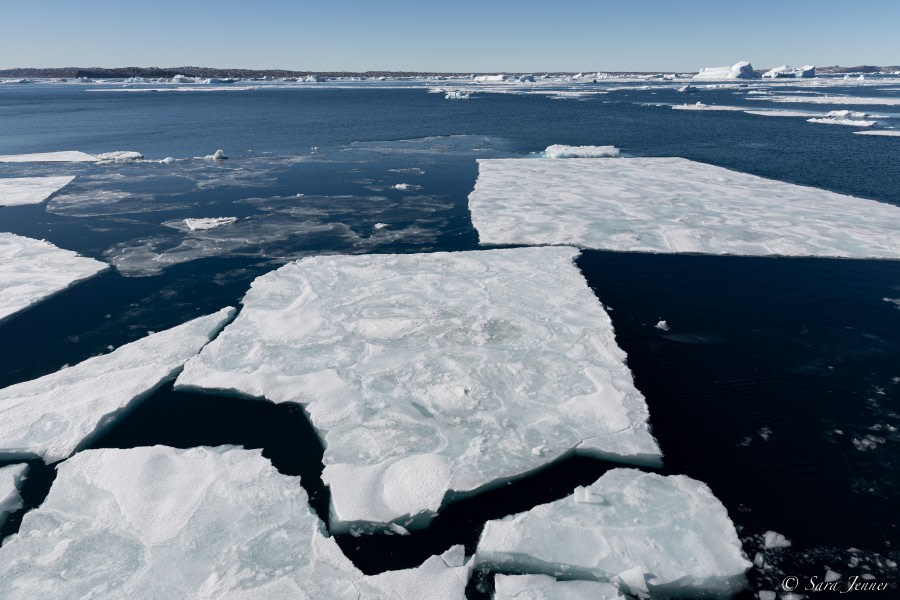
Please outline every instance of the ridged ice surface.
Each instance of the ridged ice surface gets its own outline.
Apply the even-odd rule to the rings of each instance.
[[[429,560],[419,568],[371,577],[364,576],[341,552],[334,540],[325,536],[322,524],[310,509],[299,478],[282,475],[257,451],[231,447],[179,449],[157,446],[123,450],[111,449],[83,451],[61,464],[49,496],[41,506],[25,515],[19,533],[0,546],[0,589],[8,600],[91,598],[95,599],[152,598],[255,600],[264,598],[302,600],[409,599],[463,599],[469,569],[458,561],[461,546]],[[404,593],[414,588],[419,595]]]
[[[83,257],[74,252],[61,249],[48,242],[6,233],[0,232],[0,322],[14,314],[64,289],[77,282],[89,278],[108,267],[105,263],[89,258]]]
[[[705,484],[684,476],[665,476],[628,469],[612,469],[588,487],[580,487],[570,496],[485,525],[476,554],[476,563],[524,573],[553,574],[565,579],[608,581],[635,595],[649,594],[662,597],[706,594],[728,596],[740,590],[746,583],[744,572],[752,565],[743,555],[741,544],[725,509]]]
[[[278,402],[303,403],[325,444],[323,480],[331,487],[332,526],[339,529],[355,521],[383,523],[405,516],[438,509],[447,491],[468,491],[523,475],[574,450],[626,462],[659,463],[659,450],[647,427],[648,413],[643,396],[635,387],[622,350],[616,345],[611,321],[572,262],[579,252],[572,248],[527,248],[453,253],[312,257],[288,265],[254,280],[239,317],[199,355],[188,362],[175,387],[233,391]]]
[[[186,360],[195,355],[221,328],[234,312],[230,307],[213,314],[201,317],[167,330],[155,333],[103,355],[92,357],[78,364],[30,381],[19,383],[0,390],[0,457],[41,457],[48,463],[65,459],[94,435],[111,426],[118,414],[134,405],[176,374]]]
[[[41,203],[51,195],[69,184],[76,177],[72,176],[51,176],[44,177],[0,178],[0,206],[15,206]]]
[[[468,203],[482,244],[559,244],[618,251],[752,255],[812,256],[900,259],[900,239],[895,228],[900,219],[900,207],[750,175],[680,158],[593,159],[501,159],[479,160],[479,176]]]
[[[22,508],[23,505],[20,493],[20,486],[28,470],[28,465],[24,464],[15,464],[0,467],[0,527],[2,527],[10,513]]]
[[[580,581],[576,580],[560,581],[546,575],[510,575],[496,574],[494,580],[496,589],[492,600],[610,600],[624,598],[617,587],[609,583],[594,581]]]

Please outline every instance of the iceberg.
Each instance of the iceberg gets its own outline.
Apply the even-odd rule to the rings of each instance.
[[[547,158],[587,158],[618,157],[620,150],[614,146],[579,146],[557,145],[551,145],[545,149],[543,156]]]
[[[493,600],[616,600],[625,597],[616,586],[606,582],[570,580],[560,581],[546,575],[510,575],[498,574],[494,576],[495,588]]]
[[[198,353],[235,313],[233,308],[224,308],[218,312],[198,318],[168,330],[152,334],[106,354],[90,358],[78,364],[30,381],[19,383],[0,390],[0,458],[40,458],[49,464],[63,460],[88,443],[93,437],[109,428],[116,419],[143,400],[164,383],[174,377],[186,360]]]
[[[741,543],[726,510],[705,484],[684,476],[665,476],[628,469],[612,469],[588,487],[577,487],[570,496],[503,519],[486,522],[475,555],[476,566],[482,565],[494,570],[551,575],[564,574],[566,579],[604,581],[617,585],[622,592],[636,596],[731,596],[747,586],[745,573],[752,565],[743,554]]]
[[[61,249],[48,242],[24,237],[9,233],[0,232],[0,322],[19,312],[76,283],[91,277],[108,267],[105,263],[89,258],[83,257],[72,251]]]
[[[325,446],[323,481],[331,488],[331,531],[347,531],[356,521],[381,525],[409,516],[416,517],[413,527],[427,523],[449,492],[468,493],[520,477],[574,452],[634,464],[660,465],[660,451],[649,431],[647,406],[626,365],[624,353],[616,344],[611,321],[573,263],[578,251],[572,248],[524,248],[499,250],[399,255],[323,256],[304,258],[254,280],[239,317],[186,366],[176,382],[176,389],[225,391],[278,402],[298,402],[305,407]]]
[[[900,259],[900,241],[894,225],[900,220],[900,207],[893,205],[767,179],[680,158],[571,159],[564,160],[536,159],[479,159],[479,175],[469,201],[472,220],[483,245],[515,244],[566,245],[617,251],[722,254],[762,256],[769,255]]]
[[[238,220],[237,217],[213,217],[209,218],[190,218],[184,219],[184,223],[191,231],[200,230],[207,230],[216,228],[225,225],[233,224]]]
[[[699,72],[694,76],[694,79],[751,79],[761,77],[754,71],[750,62],[745,61],[741,61],[731,66],[701,68]]]
[[[14,464],[0,467],[0,528],[2,528],[10,514],[20,509],[24,506],[20,493],[21,485],[28,471],[28,464]]]
[[[0,179],[0,206],[15,206],[41,203],[74,180],[75,176],[52,176],[50,177],[36,177],[6,178]]]
[[[808,65],[798,68],[790,67],[786,65],[782,65],[782,66],[771,69],[762,75],[763,78],[812,78],[816,77],[816,66]]]
[[[0,549],[0,587],[8,600],[30,600],[34,598],[194,598],[240,600],[267,598],[307,600],[379,599],[418,600],[426,589],[428,597],[443,600],[463,598],[469,571],[459,546],[419,567],[372,576],[363,575],[342,553],[308,505],[308,498],[297,477],[282,475],[258,451],[230,447],[179,449],[156,446],[122,450],[117,449],[85,450],[59,465],[57,477],[44,504],[25,515],[19,533],[7,539]]]

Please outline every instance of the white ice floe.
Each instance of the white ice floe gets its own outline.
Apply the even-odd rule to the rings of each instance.
[[[900,130],[878,129],[880,130],[861,131],[853,132],[854,134],[861,135],[881,136],[888,137],[900,137]]]
[[[741,61],[730,67],[712,67],[702,68],[694,77],[694,79],[751,79],[761,77],[753,69],[752,64],[746,61]]]
[[[236,217],[213,217],[209,218],[188,218],[184,219],[184,223],[191,231],[200,230],[207,230],[235,223],[239,219]]]
[[[32,204],[38,204],[73,181],[75,176],[52,176],[46,177],[0,178],[0,206],[14,206]]]
[[[83,257],[72,251],[61,249],[48,242],[24,237],[9,233],[0,232],[0,322],[14,314],[80,281],[91,277],[108,267],[105,263],[89,258]]]
[[[227,390],[277,402],[303,403],[325,444],[323,479],[331,488],[331,526],[341,531],[357,521],[383,524],[408,515],[423,513],[414,526],[426,522],[450,492],[469,492],[522,476],[572,452],[639,464],[660,464],[660,452],[647,426],[648,411],[615,340],[610,319],[572,262],[579,252],[572,248],[526,248],[505,250],[399,255],[323,256],[304,259],[256,279],[243,300],[244,307],[237,319],[199,355],[187,363],[175,386],[179,389]]]
[[[128,163],[143,159],[143,155],[141,153],[133,151],[114,151],[96,155],[96,159],[101,162]]]
[[[823,113],[818,113],[806,111],[795,111],[772,109],[764,109],[762,110],[743,110],[747,114],[761,116],[784,117],[799,117],[810,118],[821,114]]]
[[[457,90],[453,90],[445,93],[445,99],[450,100],[465,100],[470,99],[470,93],[465,92]]]
[[[258,451],[231,447],[179,449],[156,446],[122,450],[116,449],[86,450],[63,462],[45,503],[25,515],[19,533],[7,539],[0,549],[0,588],[7,600],[30,600],[34,598],[182,598],[232,600],[253,600],[264,598],[307,600],[416,600],[425,597],[441,600],[463,599],[469,571],[459,546],[419,567],[372,576],[363,575],[342,552],[312,511],[299,478],[280,474]]]
[[[28,464],[15,464],[0,467],[0,527],[2,527],[11,513],[23,507],[23,502],[20,493],[21,485],[28,471]]]
[[[510,575],[496,574],[494,580],[496,589],[492,600],[617,600],[624,597],[616,586],[606,582],[570,580],[559,581],[549,575]]]
[[[469,199],[471,214],[482,244],[558,244],[619,251],[753,255],[815,256],[900,259],[900,237],[896,233],[896,223],[900,221],[900,207],[762,178],[680,158],[622,158],[618,159],[501,159],[479,160],[479,177]]]
[[[609,145],[603,146],[578,146],[558,145],[548,146],[543,153],[543,156],[547,158],[588,158],[619,157],[620,150],[614,146]]]
[[[0,458],[27,458],[40,457],[47,463],[57,462],[66,458],[96,435],[109,428],[116,418],[140,402],[166,381],[172,379],[188,358],[194,356],[221,328],[234,313],[234,309],[226,308],[216,313],[198,318],[168,330],[152,334],[106,354],[90,358],[81,363],[30,381],[19,383],[0,390]]]
[[[655,326],[655,328],[660,330],[663,331],[668,331],[670,330],[670,326],[668,324],[666,320],[659,320]]]
[[[217,149],[213,154],[203,157],[204,159],[209,160],[224,160],[228,158],[222,149]]]
[[[35,162],[96,162],[97,158],[95,156],[79,151],[61,151],[57,152],[37,153],[10,155],[0,155],[0,163]]]
[[[782,95],[780,96],[773,95],[761,97],[752,97],[749,99],[755,99],[783,103],[804,103],[819,104],[852,105],[871,105],[900,106],[900,98],[894,97],[864,97],[841,95]]]
[[[615,584],[625,593],[663,597],[714,595],[730,596],[746,586],[745,571],[752,565],[743,554],[741,543],[725,509],[705,484],[684,476],[665,476],[628,469],[612,469],[588,487],[578,487],[570,496],[500,520],[486,522],[478,544],[475,562],[499,570],[563,576],[567,579],[606,581]]]
[[[673,105],[671,109],[680,110],[716,111],[743,111],[747,110],[743,107],[720,105],[709,105],[698,101],[697,103],[691,104]]]
[[[782,65],[782,66],[771,69],[762,75],[765,78],[812,78],[816,77],[816,66],[808,65],[801,67],[790,67],[786,65]]]
[[[813,118],[807,119],[808,122],[824,124],[829,124],[846,125],[860,127],[873,127],[878,123],[873,120],[865,120],[870,116],[866,113],[847,110],[837,110],[835,111],[830,111],[820,118]]]
[[[773,531],[766,531],[764,535],[764,547],[767,549],[791,547],[792,543],[783,535]]]

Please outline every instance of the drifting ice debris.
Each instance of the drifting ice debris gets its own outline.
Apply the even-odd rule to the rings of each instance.
[[[779,533],[772,531],[766,531],[764,535],[764,546],[766,549],[791,547],[791,542],[785,538],[785,536]]]
[[[29,458],[39,456],[48,464],[65,459],[96,435],[109,428],[117,417],[140,402],[166,381],[172,379],[187,359],[197,354],[234,314],[234,308],[225,308],[216,313],[198,318],[168,330],[152,334],[104,355],[92,357],[78,364],[30,381],[19,383],[0,390],[0,458]]]
[[[21,485],[28,470],[28,464],[16,464],[0,467],[0,528],[4,525],[9,515],[13,512],[23,507],[23,504],[20,492]]]
[[[45,177],[0,178],[0,206],[13,206],[33,204],[39,204],[74,180],[75,176],[53,176]]]
[[[619,156],[620,150],[614,146],[609,145],[603,146],[579,146],[557,145],[551,145],[546,148],[543,154],[545,158],[610,158]]]
[[[697,89],[696,87],[689,84],[687,84],[677,89],[678,92],[684,93],[689,92],[696,91]]]
[[[158,161],[162,164],[171,165],[169,164],[174,164],[174,163],[176,159],[173,157],[167,157]]]
[[[9,233],[0,232],[0,322],[48,297],[61,291],[77,282],[87,279],[106,269],[108,265],[99,261],[81,256],[74,252],[61,249],[48,242],[24,237]]]
[[[830,111],[821,118],[811,118],[806,121],[816,123],[846,125],[860,127],[872,127],[876,125],[878,121],[870,120],[865,120],[870,116],[866,113],[847,110],[837,110],[835,111]]]
[[[389,225],[385,223],[380,222],[374,224],[373,229],[378,230],[387,228]]]
[[[495,588],[494,600],[617,600],[624,597],[616,586],[606,582],[573,580],[559,581],[548,575],[508,575],[498,574],[494,576]]]
[[[469,201],[472,218],[482,244],[558,244],[617,251],[750,255],[817,256],[900,259],[900,239],[894,225],[900,221],[900,207],[812,188],[762,178],[680,158],[556,159],[479,159],[479,175]]]
[[[130,163],[144,158],[141,153],[132,151],[115,151],[113,152],[104,153],[96,155],[96,159],[101,162]]]
[[[203,157],[204,159],[209,160],[225,160],[229,158],[226,155],[223,150],[217,149],[213,154]]]
[[[660,464],[660,452],[649,431],[647,407],[616,344],[611,321],[572,262],[579,252],[571,248],[525,248],[504,250],[399,255],[321,256],[302,259],[256,279],[244,299],[241,314],[199,355],[188,362],[176,383],[176,389],[226,390],[278,402],[303,403],[325,444],[323,481],[331,487],[331,530],[347,531],[356,521],[382,524],[424,512],[413,527],[426,523],[450,491],[467,492],[519,477],[572,452],[639,464]]]
[[[694,77],[694,79],[752,79],[761,77],[753,69],[752,64],[746,61],[741,61],[730,67],[712,67],[702,68]]]
[[[308,498],[297,477],[282,475],[257,451],[231,447],[179,449],[157,446],[124,450],[110,449],[83,451],[58,466],[58,475],[44,504],[24,516],[19,534],[9,537],[0,549],[0,586],[6,599],[63,598],[192,598],[250,600],[262,598],[351,600],[364,599],[418,600],[426,589],[428,598],[447,600],[463,598],[469,571],[459,546],[438,557],[431,557],[421,567],[371,576],[364,575],[345,557],[308,505]]]
[[[745,571],[752,565],[743,555],[741,544],[725,509],[705,484],[684,476],[665,476],[628,469],[612,469],[587,488],[576,488],[575,494],[516,515],[485,523],[474,561],[493,570],[546,574],[564,573],[567,579],[605,581],[617,584],[623,593],[641,596],[649,592],[651,596],[719,595],[730,596],[746,586]]]
[[[812,78],[816,77],[816,67],[809,65],[797,68],[787,66],[786,64],[772,69],[763,74],[762,77],[767,78]]]
[[[655,329],[656,328],[663,331],[669,331],[670,327],[669,326],[665,320],[661,320],[655,325]]]
[[[446,92],[445,97],[446,100],[465,100],[470,99],[470,93],[463,92],[458,90],[450,91]]]
[[[184,222],[191,231],[213,229],[221,226],[235,223],[239,219],[236,217],[217,217],[213,218],[188,218],[184,219]]]

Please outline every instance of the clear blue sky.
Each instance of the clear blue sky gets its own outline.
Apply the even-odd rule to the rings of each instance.
[[[748,59],[758,68],[789,64],[843,65],[900,63],[900,0],[815,1],[639,0],[521,0],[371,1],[206,0],[0,0],[0,68],[83,66],[202,66],[310,70],[531,71],[564,70],[690,70]]]

